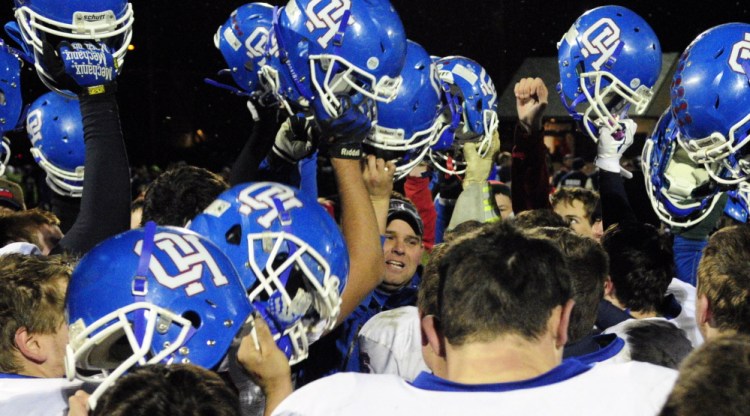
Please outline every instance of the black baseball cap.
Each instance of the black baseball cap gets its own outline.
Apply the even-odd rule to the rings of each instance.
[[[387,218],[387,224],[396,219],[399,219],[407,223],[419,237],[423,237],[424,226],[421,218],[414,205],[410,202],[403,199],[391,198]]]

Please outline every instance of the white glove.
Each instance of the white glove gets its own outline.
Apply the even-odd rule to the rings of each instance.
[[[282,123],[279,130],[276,135],[272,150],[277,156],[290,163],[296,163],[312,154],[314,147],[309,135],[309,123],[304,119],[291,117]]]
[[[600,133],[597,145],[597,157],[595,162],[596,166],[605,171],[616,173],[622,173],[627,177],[633,177],[630,173],[621,168],[620,161],[623,153],[632,145],[637,125],[632,119],[624,119],[619,122],[621,129],[617,130],[609,126],[600,127],[599,132]]]

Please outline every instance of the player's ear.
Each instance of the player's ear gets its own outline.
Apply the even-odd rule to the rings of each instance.
[[[570,320],[570,316],[572,311],[575,304],[574,300],[570,299],[561,307],[560,314],[558,318],[557,318],[555,334],[556,338],[556,346],[562,349],[567,342],[568,338],[568,331]],[[553,318],[555,315],[553,312]]]
[[[14,340],[15,340],[15,344],[19,352],[27,359],[36,363],[40,363],[46,361],[46,356],[39,342],[38,337],[28,331],[27,327],[21,327],[17,329]]]
[[[442,357],[445,357],[445,340],[440,329],[440,321],[433,315],[426,315],[421,318],[422,345],[428,345],[435,355]]]
[[[711,307],[710,302],[705,294],[699,294],[696,303],[696,321],[699,326],[713,326],[713,319]]]

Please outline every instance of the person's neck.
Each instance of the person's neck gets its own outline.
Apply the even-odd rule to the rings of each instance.
[[[445,378],[451,381],[464,384],[486,384],[512,382],[530,379],[546,373],[560,364],[562,360],[562,348],[557,348],[555,340],[543,335],[543,339],[535,340],[529,340],[517,335],[505,335],[488,342],[471,342],[460,346],[446,345],[446,356],[447,366]]]

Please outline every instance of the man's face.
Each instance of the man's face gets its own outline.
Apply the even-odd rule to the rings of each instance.
[[[553,209],[553,210],[567,221],[573,231],[582,236],[592,238],[597,240],[601,238],[601,232],[598,237],[595,237],[594,228],[590,223],[585,211],[584,204],[578,200],[574,200],[571,205],[563,201],[558,203]]]
[[[421,239],[414,231],[407,222],[397,219],[393,219],[386,227],[385,239],[383,247],[385,262],[385,277],[383,282],[380,287],[387,291],[394,291],[407,284],[416,272],[417,268],[420,263],[423,252],[423,247]]]
[[[512,204],[511,200],[508,196],[501,193],[496,193],[494,197],[495,197],[495,201],[499,211],[502,220],[504,220],[511,216],[512,212]]]

